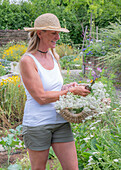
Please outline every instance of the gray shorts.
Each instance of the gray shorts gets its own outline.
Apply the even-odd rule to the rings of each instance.
[[[23,135],[24,143],[26,147],[32,150],[40,151],[49,149],[52,143],[61,142],[69,142],[74,141],[74,139],[70,124],[70,123],[66,122],[68,123],[51,124],[47,125],[42,125],[34,127],[23,126]]]

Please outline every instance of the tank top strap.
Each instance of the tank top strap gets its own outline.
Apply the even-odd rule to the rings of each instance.
[[[42,70],[46,70],[39,62],[35,57],[33,57],[35,56],[30,53],[26,53],[26,55],[30,56],[34,61],[37,66],[38,70],[41,68]],[[58,63],[57,65],[57,61],[51,51],[50,49],[50,52],[54,62],[54,70],[56,66],[57,68]]]
[[[36,65],[38,70],[39,70],[40,67],[43,68],[39,62],[35,57],[33,57],[35,56],[30,53],[26,53],[26,55],[30,56],[34,61]]]
[[[30,53],[26,53],[26,55],[30,56],[35,62],[36,64],[39,63],[38,60],[34,57],[35,56]]]

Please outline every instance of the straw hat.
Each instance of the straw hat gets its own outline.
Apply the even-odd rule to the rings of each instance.
[[[34,27],[32,28],[26,28],[25,26],[24,30],[26,31],[30,31],[45,30],[51,30],[63,32],[69,32],[69,30],[65,28],[61,28],[60,23],[58,19],[55,15],[50,13],[45,13],[47,14],[43,14],[36,18],[36,19],[34,23]]]

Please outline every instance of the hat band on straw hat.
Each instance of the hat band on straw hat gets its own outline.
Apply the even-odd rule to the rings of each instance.
[[[31,31],[44,30],[51,30],[63,32],[69,32],[69,30],[65,28],[57,27],[48,26],[44,27],[37,27],[29,28],[25,27],[24,30],[27,31]]]

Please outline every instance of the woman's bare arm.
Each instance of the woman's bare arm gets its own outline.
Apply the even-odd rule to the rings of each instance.
[[[21,59],[20,64],[20,70],[23,81],[27,89],[31,95],[38,103],[42,105],[45,104],[57,101],[58,100],[60,95],[66,95],[68,91],[68,90],[59,91],[44,91],[43,85],[39,75],[38,72],[36,65],[32,58],[29,57],[29,56],[25,56]],[[90,92],[82,87],[78,86],[79,87],[73,87],[69,89],[69,91],[73,93],[74,94],[76,94],[84,96],[88,95]]]

